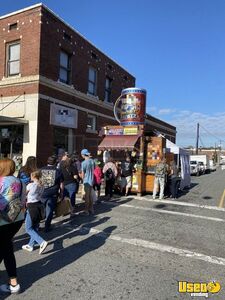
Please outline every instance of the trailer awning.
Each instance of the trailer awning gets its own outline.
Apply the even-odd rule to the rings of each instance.
[[[127,149],[131,150],[135,148],[135,144],[136,144],[140,136],[138,135],[129,135],[125,136],[123,135],[119,136],[119,135],[117,136],[105,136],[104,138],[98,147],[99,150],[123,150]]]

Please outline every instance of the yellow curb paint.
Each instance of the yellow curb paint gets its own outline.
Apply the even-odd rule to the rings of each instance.
[[[218,206],[221,208],[224,206],[225,192],[225,190],[224,190],[221,198]]]

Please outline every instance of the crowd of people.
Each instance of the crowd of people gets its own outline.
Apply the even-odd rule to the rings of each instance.
[[[115,163],[111,157],[104,165],[97,159],[93,159],[90,152],[86,149],[82,149],[80,156],[77,152],[70,155],[66,152],[63,153],[58,157],[54,155],[49,157],[46,165],[38,169],[36,157],[32,156],[28,157],[26,163],[19,169],[17,177],[15,176],[16,164],[12,159],[6,158],[0,160],[0,234],[1,238],[0,255],[0,264],[3,260],[9,278],[9,282],[0,286],[0,292],[11,293],[20,293],[20,285],[17,280],[16,262],[13,247],[13,238],[20,229],[25,219],[25,228],[26,232],[29,236],[29,242],[21,247],[25,251],[32,252],[37,244],[39,248],[39,254],[43,253],[48,245],[48,241],[44,240],[39,230],[40,222],[44,219],[44,231],[49,232],[52,228],[52,221],[58,201],[63,201],[67,196],[70,200],[71,210],[72,217],[76,212],[76,196],[82,183],[84,194],[85,205],[84,210],[81,214],[86,216],[94,214],[94,199],[97,198],[97,202],[100,202],[101,188],[101,184],[105,182],[105,199],[110,199],[113,195],[115,186],[119,187],[120,193],[127,195],[131,186],[131,175],[133,168],[130,157],[127,156],[125,163]],[[13,211],[13,216],[10,220],[9,213]],[[19,211],[16,213],[18,206],[18,198],[19,200]]]
[[[0,253],[0,264],[3,260],[9,279],[8,283],[0,286],[0,292],[13,293],[19,293],[20,289],[20,285],[17,280],[16,262],[13,249],[13,238],[20,229],[25,218],[25,228],[26,232],[29,236],[29,242],[21,247],[25,251],[32,252],[37,244],[39,248],[39,254],[43,253],[48,245],[48,242],[42,236],[39,229],[40,222],[44,219],[44,228],[45,232],[49,232],[52,228],[52,221],[58,201],[64,201],[65,197],[69,198],[71,207],[71,215],[76,214],[76,196],[82,183],[83,188],[85,205],[84,210],[81,214],[86,216],[94,214],[94,199],[96,198],[97,202],[101,202],[101,186],[104,181],[105,187],[105,200],[109,200],[113,195],[116,190],[122,195],[129,195],[132,183],[132,173],[135,172],[135,167],[130,156],[128,154],[123,162],[115,162],[110,156],[104,164],[97,159],[93,159],[90,152],[86,149],[83,149],[80,154],[76,153],[70,155],[65,151],[58,157],[53,155],[48,158],[46,165],[38,169],[36,157],[32,156],[28,157],[26,162],[19,170],[17,177],[14,176],[16,167],[15,163],[12,159],[6,158],[0,160],[0,234],[1,238]],[[163,199],[164,195],[166,179],[169,171],[170,176],[171,196],[176,199],[176,192],[173,179],[177,174],[177,170],[173,161],[169,167],[164,160],[162,160],[156,165],[153,195],[154,200],[160,187],[159,199]],[[18,198],[20,207],[17,214],[18,202]],[[9,218],[9,214],[12,210],[11,218]]]

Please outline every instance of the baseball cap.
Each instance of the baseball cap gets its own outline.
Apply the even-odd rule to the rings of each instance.
[[[81,155],[89,156],[90,154],[90,152],[86,149],[84,149],[81,151]]]

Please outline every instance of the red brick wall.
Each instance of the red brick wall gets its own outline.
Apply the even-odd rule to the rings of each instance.
[[[0,56],[1,60],[0,69],[0,81],[6,74],[6,47],[7,43],[13,42],[17,40],[21,40],[21,76],[25,76],[39,74],[39,65],[40,25],[41,18],[40,14],[41,10],[41,7],[38,7],[31,10],[19,13],[0,20]],[[9,24],[17,23],[18,30],[16,29],[9,30]]]
[[[122,89],[126,87],[131,87],[135,85],[135,78],[114,62],[77,33],[67,26],[44,8],[42,9],[41,44],[41,57],[40,74],[53,80],[57,81],[59,77],[59,65],[60,51],[61,49],[71,54],[72,72],[71,84],[78,90],[87,94],[88,80],[88,71],[90,66],[94,67],[98,71],[97,80],[97,95],[99,99],[104,100],[104,91],[106,75],[113,79],[112,88],[112,99],[115,101],[120,94]],[[64,33],[65,33],[71,36],[71,41],[64,39]],[[97,56],[97,59],[92,58],[91,52],[93,51]],[[112,70],[108,69],[108,64],[112,65]],[[123,79],[126,75],[127,80]]]

